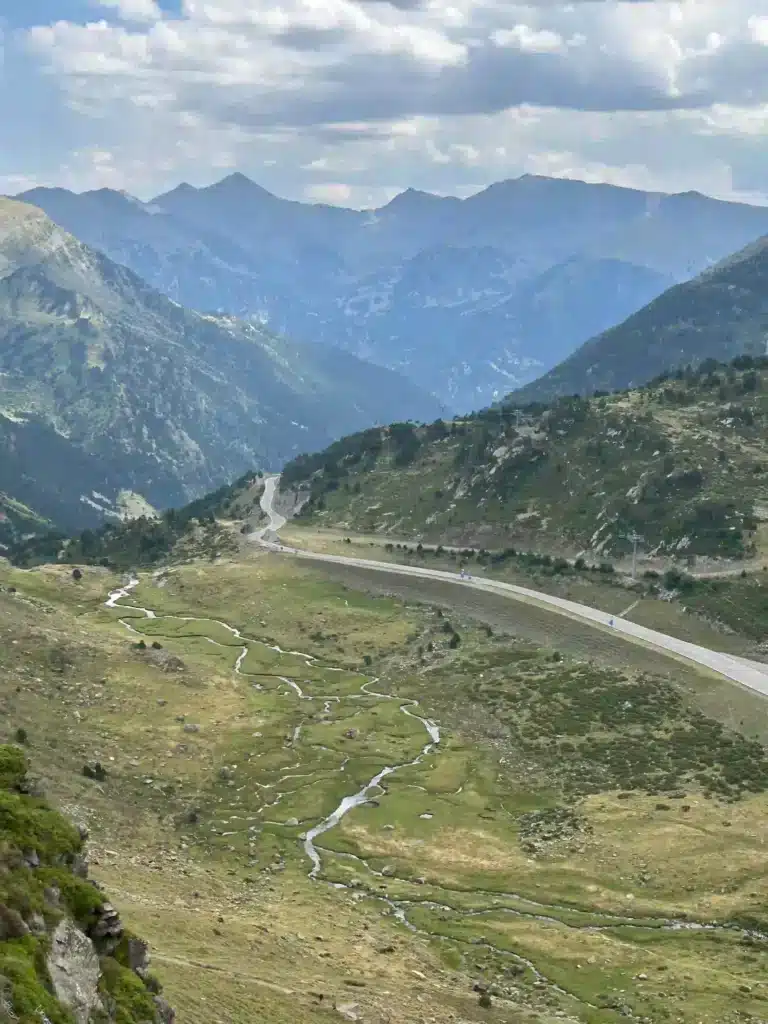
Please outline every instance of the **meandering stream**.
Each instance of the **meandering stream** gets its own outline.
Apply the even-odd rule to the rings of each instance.
[[[418,700],[367,689],[377,681],[368,679],[361,687],[361,695],[378,697],[387,700],[400,700],[402,713],[420,722],[426,730],[429,741],[414,759],[398,764],[384,767],[356,793],[343,798],[333,812],[305,833],[303,848],[312,865],[308,877],[316,879],[322,867],[321,857],[315,845],[315,839],[337,826],[346,814],[367,802],[374,791],[379,789],[383,779],[401,769],[419,764],[440,742],[440,727],[431,720],[420,716],[412,710],[420,705]],[[267,646],[264,642],[244,636],[238,629],[221,620],[169,615],[162,617],[183,621],[210,621],[224,628],[244,644],[234,666],[235,673],[242,674],[242,666],[251,644]],[[158,619],[157,613],[151,609],[136,605],[119,605],[139,584],[139,579],[133,576],[126,585],[111,592],[104,606],[112,609],[123,608],[128,610],[141,612],[147,619]],[[341,698],[310,695],[306,695],[295,680],[281,675],[280,680],[292,689],[300,700],[323,700],[327,709],[333,701],[339,702]],[[298,651],[284,651],[275,645],[271,648],[279,652],[304,658],[309,666],[316,660],[310,654]],[[292,743],[297,743],[301,729],[300,724],[294,730]],[[120,623],[132,632],[137,632],[127,621],[120,619]],[[280,801],[276,800],[268,806],[273,806]],[[210,638],[206,638],[212,643],[219,645]]]

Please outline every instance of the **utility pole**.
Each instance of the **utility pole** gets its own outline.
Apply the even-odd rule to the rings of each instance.
[[[632,576],[633,581],[636,577],[637,556],[638,544],[645,539],[634,530],[633,534],[627,535],[627,539],[633,542]]]

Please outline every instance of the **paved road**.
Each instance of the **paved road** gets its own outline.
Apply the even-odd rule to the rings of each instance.
[[[260,505],[270,521],[267,526],[252,534],[251,538],[270,550],[314,561],[330,562],[394,574],[441,580],[459,586],[501,594],[513,600],[529,602],[604,629],[611,629],[633,642],[660,650],[698,664],[748,688],[768,696],[768,665],[710,650],[582,604],[516,585],[499,581],[474,578],[462,578],[457,574],[439,570],[323,553],[289,547],[280,543],[278,534],[287,521],[273,509],[279,478],[267,478]]]

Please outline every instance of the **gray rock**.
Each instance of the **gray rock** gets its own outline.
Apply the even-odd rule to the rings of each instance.
[[[29,933],[29,928],[19,913],[14,909],[9,907],[4,904],[0,904],[0,941],[21,938]]]
[[[337,1004],[335,1008],[340,1015],[345,1019],[351,1021],[358,1021],[361,1019],[360,1008],[359,1004],[353,1003],[344,1003],[342,1004]]]
[[[123,934],[123,926],[118,913],[110,903],[104,903],[101,909],[97,920],[90,930],[90,937],[99,943],[99,947],[102,952],[111,952],[116,948]]]
[[[29,918],[28,924],[31,932],[36,935],[43,935],[47,932],[47,928],[45,919],[40,913],[33,913]]]
[[[53,935],[50,953],[47,962],[48,972],[57,998],[72,1012],[77,1024],[88,1024],[92,1012],[104,1010],[98,992],[100,973],[99,958],[91,940],[68,919],[64,919],[58,925]]]
[[[150,957],[148,944],[142,940],[137,938],[130,938],[127,942],[127,966],[141,977],[145,977],[149,971],[150,961]]]
[[[288,819],[285,823],[286,827],[297,827],[299,824],[299,820],[294,817]]]
[[[200,727],[198,724],[190,723],[186,723],[184,726],[184,733],[197,733],[200,731]]]
[[[164,997],[158,995],[154,997],[157,1016],[159,1024],[175,1024],[176,1019],[175,1012]]]
[[[185,670],[185,663],[179,658],[162,649],[148,648],[146,651],[142,652],[147,660],[154,664],[162,671],[166,673],[179,672]]]
[[[72,862],[71,869],[73,874],[80,878],[85,879],[88,877],[88,862],[86,857],[81,854],[75,854]]]
[[[52,907],[58,907],[59,905],[61,893],[59,888],[56,886],[50,886],[45,888],[43,894],[45,902]]]

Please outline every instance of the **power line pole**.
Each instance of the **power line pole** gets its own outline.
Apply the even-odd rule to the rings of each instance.
[[[645,539],[634,530],[633,534],[627,535],[627,539],[633,542],[632,576],[633,581],[636,577],[638,543],[643,541]]]

